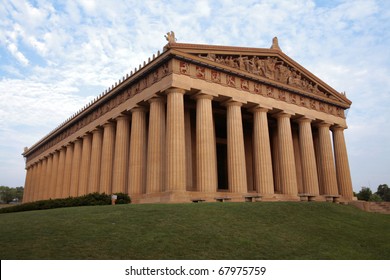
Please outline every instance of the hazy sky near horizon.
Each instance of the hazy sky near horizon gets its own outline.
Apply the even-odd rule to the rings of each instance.
[[[42,138],[72,114],[162,48],[166,44],[164,33],[173,30],[179,42],[269,48],[273,37],[277,35],[282,51],[338,91],[345,91],[352,104],[347,116],[348,128],[345,132],[354,190],[358,191],[363,186],[368,186],[375,190],[380,183],[390,184],[390,13],[390,1],[343,1],[255,0],[141,1],[46,1],[0,0],[0,184],[14,187],[23,185],[25,177],[24,160],[21,154],[25,146],[29,147]]]

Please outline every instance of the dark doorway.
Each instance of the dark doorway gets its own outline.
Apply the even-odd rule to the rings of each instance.
[[[228,190],[228,182],[227,161],[227,147],[226,143],[217,143],[217,162],[218,182],[218,189],[221,190]]]

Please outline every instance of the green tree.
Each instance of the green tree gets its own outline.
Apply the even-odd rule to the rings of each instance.
[[[11,188],[7,186],[0,186],[0,200],[3,202],[8,204],[9,203],[15,199],[16,199],[20,202],[22,201],[24,189],[23,187]]]
[[[372,192],[370,188],[366,187],[362,187],[360,191],[357,195],[357,197],[360,201],[361,200],[369,201],[372,195]]]
[[[388,185],[386,184],[382,184],[378,186],[376,194],[384,201],[390,201],[390,189]]]

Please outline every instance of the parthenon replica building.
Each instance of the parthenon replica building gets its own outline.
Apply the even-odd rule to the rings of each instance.
[[[344,94],[338,92],[282,52],[275,37],[270,48],[257,48],[177,43],[173,31],[166,34],[168,42],[163,50],[120,80],[30,148],[25,148],[23,155],[26,159],[26,177],[24,202],[79,196],[94,192],[110,194],[122,192],[128,193],[134,203],[162,203],[223,200],[242,201],[253,198],[260,198],[265,201],[289,200],[344,201],[352,200],[353,194],[344,131],[347,127],[345,113],[351,104]]]

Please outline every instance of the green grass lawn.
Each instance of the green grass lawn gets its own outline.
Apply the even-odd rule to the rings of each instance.
[[[4,214],[0,214],[0,259],[6,259],[385,259],[390,260],[390,215],[363,212],[351,206],[323,203],[263,202],[261,203],[209,203],[187,204],[152,204],[78,207]]]

